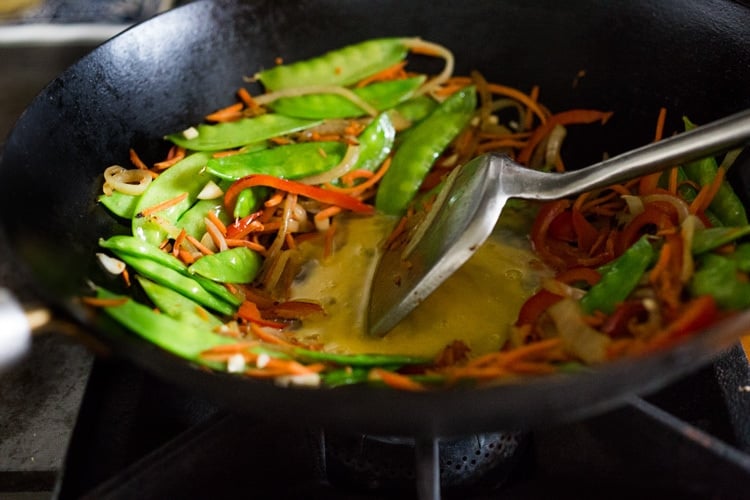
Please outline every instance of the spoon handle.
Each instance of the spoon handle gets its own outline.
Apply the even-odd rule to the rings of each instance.
[[[648,174],[655,173],[680,164],[699,159],[750,143],[750,110],[746,110],[660,141],[643,146],[582,169],[552,175],[540,173],[534,183],[523,186],[524,193],[516,193],[519,197],[544,200],[561,198],[593,189],[601,188]]]

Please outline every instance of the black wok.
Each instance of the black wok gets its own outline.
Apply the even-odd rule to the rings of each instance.
[[[7,139],[0,168],[0,212],[5,233],[20,264],[29,271],[29,280],[55,312],[77,323],[112,350],[172,382],[183,385],[236,410],[270,418],[378,434],[438,436],[549,424],[603,411],[635,394],[647,393],[696,368],[735,342],[740,329],[750,330],[750,313],[745,313],[687,343],[658,355],[607,365],[590,374],[547,378],[487,389],[415,394],[359,386],[330,390],[285,389],[225,374],[211,373],[168,354],[79,305],[75,298],[85,292],[88,279],[101,280],[93,258],[99,236],[127,231],[95,204],[103,167],[115,163],[126,164],[130,146],[151,162],[165,154],[161,136],[200,121],[207,112],[231,103],[244,77],[273,64],[278,55],[288,62],[371,37],[394,35],[417,36],[449,46],[457,54],[458,74],[479,68],[489,79],[526,89],[538,83],[543,103],[557,111],[579,106],[616,111],[606,127],[571,133],[565,153],[568,165],[583,165],[600,158],[603,150],[613,154],[650,141],[659,106],[669,109],[668,130],[678,130],[682,113],[700,123],[750,107],[750,8],[740,3],[720,0],[604,2],[585,0],[527,2],[522,0],[464,2],[384,0],[351,1],[309,0],[299,2],[218,0],[191,3],[138,26],[99,47],[51,82],[26,110]],[[750,164],[734,167],[731,180],[746,199],[750,189]]]

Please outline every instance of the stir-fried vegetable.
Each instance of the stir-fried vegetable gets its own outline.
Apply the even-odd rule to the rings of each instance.
[[[252,97],[246,88],[238,90],[238,102],[207,115],[206,121],[165,137],[172,145],[168,157],[149,165],[131,151],[132,170],[117,165],[107,169],[101,203],[116,216],[130,220],[133,236],[111,236],[100,240],[110,272],[123,274],[127,284],[143,291],[125,298],[98,287],[96,297],[85,298],[138,335],[193,362],[283,384],[335,386],[366,383],[413,391],[465,383],[488,383],[510,377],[569,372],[617,358],[661,349],[750,304],[750,229],[744,207],[724,178],[731,156],[719,163],[714,157],[609,188],[535,206],[526,202],[508,209],[530,214],[534,222],[524,226],[535,257],[527,265],[542,283],[505,271],[508,279],[530,281],[508,325],[484,324],[478,334],[497,339],[495,347],[480,349],[457,334],[441,348],[425,355],[351,350],[305,328],[323,324],[342,298],[292,297],[291,291],[347,246],[351,261],[338,273],[358,273],[362,296],[369,286],[365,270],[381,247],[345,236],[358,221],[378,220],[372,227],[388,227],[379,245],[404,245],[431,208],[448,173],[486,150],[505,152],[531,168],[564,170],[560,152],[569,125],[607,122],[612,112],[579,108],[552,113],[538,101],[539,87],[526,92],[486,80],[479,72],[455,77],[452,52],[438,45],[409,37],[368,40],[307,60],[279,65],[255,75],[267,92]],[[411,57],[438,57],[446,62],[441,73],[433,76],[406,71]],[[654,140],[663,136],[666,110],[660,110]],[[407,332],[413,343],[435,332]],[[348,334],[362,336],[354,321]],[[470,289],[454,291],[474,300]]]

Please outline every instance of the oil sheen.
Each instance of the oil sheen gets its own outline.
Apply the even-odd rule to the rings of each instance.
[[[469,260],[399,324],[383,338],[369,337],[365,331],[365,325],[369,284],[377,263],[378,255],[377,249],[392,227],[392,218],[374,217],[342,220],[334,252],[327,259],[322,259],[319,245],[303,244],[300,248],[307,263],[291,290],[293,299],[315,299],[321,303],[326,312],[324,316],[306,320],[296,335],[301,339],[323,343],[328,351],[344,353],[380,353],[434,356],[454,340],[462,340],[476,354],[497,350],[506,340],[523,302],[539,287],[542,280],[549,274],[531,250],[526,238],[499,225],[493,235]]]

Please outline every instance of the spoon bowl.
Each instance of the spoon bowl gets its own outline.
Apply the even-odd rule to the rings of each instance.
[[[723,152],[750,142],[750,109],[677,135],[630,151],[581,169],[563,173],[546,173],[524,167],[507,156],[493,153],[484,154],[454,170],[447,179],[431,210],[413,232],[408,243],[404,246],[384,249],[371,284],[367,323],[369,335],[384,336],[473,255],[489,236],[509,199],[554,200],[596,189],[667,169],[680,164]]]

